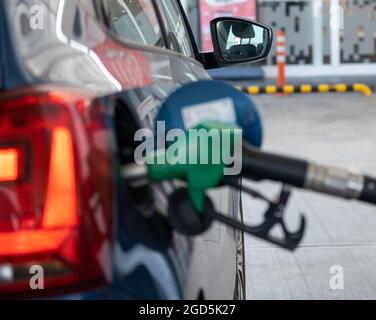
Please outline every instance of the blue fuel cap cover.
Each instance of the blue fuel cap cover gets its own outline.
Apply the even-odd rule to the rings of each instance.
[[[186,130],[194,127],[200,123],[207,121],[216,121],[239,126],[243,129],[243,139],[255,147],[262,147],[263,133],[261,119],[256,107],[249,96],[239,91],[232,86],[222,82],[209,80],[204,80],[187,84],[176,90],[162,105],[158,115],[156,121],[163,121],[167,131],[176,128]]]

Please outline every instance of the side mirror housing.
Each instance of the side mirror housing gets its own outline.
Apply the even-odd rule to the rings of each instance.
[[[238,64],[255,62],[263,60],[268,56],[273,42],[273,33],[271,28],[263,24],[251,20],[229,17],[220,17],[211,21],[211,33],[214,51],[206,53],[202,53],[202,59],[206,69],[210,69]]]

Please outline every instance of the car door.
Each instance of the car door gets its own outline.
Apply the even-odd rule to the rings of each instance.
[[[184,13],[178,0],[161,0],[154,2],[156,11],[162,24],[160,29],[165,36],[165,43],[159,41],[157,45],[144,47],[146,38],[134,35],[128,36],[124,30],[115,25],[119,22],[110,22],[110,30],[116,29],[114,36],[142,51],[150,65],[152,84],[151,86],[128,91],[123,97],[127,104],[135,106],[137,110],[143,126],[153,128],[155,116],[161,103],[177,88],[185,83],[210,78],[198,60],[198,51]],[[236,258],[238,234],[230,228],[224,226],[216,225],[209,232],[202,236],[194,239],[194,248],[190,267],[187,271],[189,276],[186,280],[183,290],[185,297],[193,299],[198,298],[198,292],[202,292],[207,298],[233,298],[234,289],[236,278]],[[234,193],[227,189],[217,192],[213,192],[212,196],[217,206],[223,212],[233,215],[237,215],[238,203],[238,194]],[[164,204],[165,210],[167,204],[166,200],[169,192],[174,188],[170,183],[154,188],[157,205]],[[139,1],[147,9],[144,17],[151,15],[151,3],[146,7],[146,1]],[[139,100],[131,102],[127,101],[125,95],[139,98]],[[184,241],[180,235],[174,237],[180,240],[181,246]],[[222,270],[214,270],[214,266],[222,265]],[[159,30],[153,17],[154,26],[153,30]],[[221,282],[217,280],[218,271],[221,275]],[[142,28],[141,24],[139,28],[134,28],[139,33]],[[118,17],[110,16],[112,21]],[[138,19],[132,19],[134,23]],[[124,0],[123,5],[128,2]]]
[[[154,122],[160,106],[167,97],[177,88],[185,83],[210,78],[197,59],[197,49],[191,39],[189,27],[180,6],[177,1],[110,1],[106,0],[105,7],[106,23],[112,37],[127,48],[131,48],[141,53],[148,66],[149,84],[128,89],[111,96],[111,101],[118,101],[115,105],[117,132],[123,164],[133,161],[133,149],[128,147],[132,144],[136,128],[146,128],[154,130]],[[118,232],[119,244],[115,252],[116,284],[118,290],[129,290],[130,284],[142,277],[145,281],[138,280],[138,283],[157,283],[155,291],[168,284],[170,292],[167,297],[174,298],[171,292],[180,291],[173,288],[173,276],[162,279],[156,275],[169,273],[167,269],[174,270],[179,281],[181,296],[195,299],[199,297],[202,286],[197,286],[186,296],[186,288],[189,283],[193,284],[198,277],[194,275],[188,279],[190,261],[192,256],[192,244],[190,239],[175,233],[171,247],[158,250],[158,242],[167,234],[163,234],[164,225],[154,225],[150,218],[140,218],[134,210],[124,203],[133,202],[134,206],[146,208],[144,204],[154,200],[154,204],[162,215],[167,212],[168,196],[174,188],[173,184],[165,183],[161,185],[134,191],[131,195],[124,193],[119,201],[123,207],[121,211],[128,213],[121,216],[119,225],[124,227]],[[130,274],[128,264],[121,261],[129,261],[129,257],[144,257],[138,261],[138,267]],[[133,131],[129,129],[129,119],[133,117],[136,124]],[[136,292],[143,294],[151,290],[142,287]],[[147,198],[153,190],[153,199]],[[164,39],[156,35],[164,34]],[[158,16],[153,15],[153,9]],[[167,262],[163,267],[162,261]]]

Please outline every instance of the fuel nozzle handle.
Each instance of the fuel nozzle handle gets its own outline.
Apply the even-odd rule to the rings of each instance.
[[[365,202],[369,203],[376,204],[376,179],[366,176],[364,178],[363,188],[359,198],[359,200]]]
[[[262,180],[269,180],[281,182],[298,188],[305,189],[346,199],[354,199],[373,204],[376,204],[376,179],[334,167],[322,165],[307,161],[279,155],[263,152],[250,146],[245,144],[243,148],[243,165],[242,176],[248,178]]]

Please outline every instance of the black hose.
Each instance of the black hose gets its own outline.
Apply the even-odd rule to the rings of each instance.
[[[278,181],[300,188],[304,187],[305,178],[308,166],[308,162],[287,157],[263,152],[249,146],[246,143],[243,148],[243,176],[254,179]]]
[[[242,176],[249,179],[262,180],[270,180],[279,182],[299,188],[310,190],[347,199],[354,199],[373,204],[376,204],[376,179],[365,176],[334,167],[320,165],[306,161],[264,152],[254,148],[247,144],[243,145],[243,163]]]

